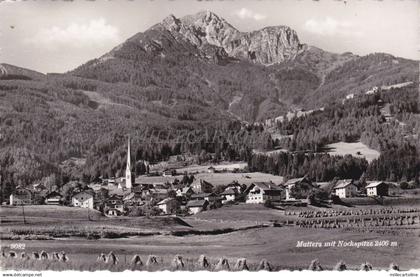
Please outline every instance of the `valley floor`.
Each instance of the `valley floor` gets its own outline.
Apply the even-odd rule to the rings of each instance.
[[[97,238],[89,239],[73,236],[50,238],[44,240],[34,239],[16,240],[6,236],[5,231],[13,232],[23,227],[22,223],[13,222],[2,212],[2,233],[1,248],[7,253],[14,244],[24,244],[25,250],[14,250],[19,254],[23,251],[29,254],[35,251],[57,252],[66,251],[70,262],[54,266],[44,261],[29,260],[22,263],[18,259],[2,258],[2,265],[8,269],[25,267],[36,268],[91,270],[103,269],[105,265],[96,262],[98,254],[113,251],[121,262],[113,270],[130,269],[130,262],[134,254],[139,254],[144,263],[149,255],[156,255],[160,263],[158,270],[170,268],[170,263],[175,255],[180,255],[192,266],[202,253],[214,264],[222,257],[226,257],[232,267],[238,258],[246,258],[251,270],[263,259],[267,259],[276,270],[285,269],[307,269],[312,260],[318,259],[324,268],[331,269],[342,259],[350,269],[358,269],[363,262],[370,262],[375,269],[387,269],[392,262],[398,264],[403,270],[420,267],[416,258],[420,255],[420,224],[402,226],[353,229],[345,228],[330,229],[320,228],[302,228],[291,225],[274,225],[269,223],[275,220],[282,220],[288,217],[283,211],[266,208],[260,205],[240,204],[201,213],[195,216],[182,218],[182,221],[176,222],[165,221],[161,218],[138,218],[128,219],[132,224],[129,229],[143,232],[153,226],[156,231],[161,225],[164,230],[176,230],[180,232],[158,232],[145,235],[128,234],[120,238]],[[398,246],[340,247],[297,247],[298,241],[323,243],[334,241],[358,242],[367,241],[371,242],[380,241],[396,242]],[[123,219],[103,219],[101,228],[120,227],[127,224]],[[87,221],[79,220],[70,224],[65,228],[88,228]],[[35,214],[32,214],[30,226],[36,229]],[[311,206],[302,210],[323,210]],[[150,270],[150,268],[140,267],[141,270]]]

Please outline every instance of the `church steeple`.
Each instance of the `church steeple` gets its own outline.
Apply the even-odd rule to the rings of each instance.
[[[127,157],[127,163],[125,175],[126,188],[129,189],[133,188],[132,187],[131,169],[130,149],[130,138],[128,138],[128,142]]]

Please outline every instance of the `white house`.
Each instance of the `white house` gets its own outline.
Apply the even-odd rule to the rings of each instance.
[[[94,208],[94,200],[93,196],[90,192],[84,191],[83,191],[73,195],[72,200],[72,205],[75,207],[87,208],[92,209]]]
[[[306,177],[302,177],[300,178],[296,178],[288,180],[284,185],[285,189],[286,200],[297,200],[293,196],[293,191],[298,191],[302,192],[301,198],[303,195],[309,193],[307,192],[315,188],[311,181],[307,178]]]
[[[10,196],[9,202],[10,200],[10,205],[30,205],[33,203],[32,196],[32,192],[29,190],[24,188],[18,187]]]
[[[366,191],[368,196],[387,196],[388,194],[388,186],[385,182],[379,181],[369,183],[366,187]]]
[[[259,182],[255,182],[250,185],[245,192],[247,195],[246,199],[246,203],[250,203],[255,204],[265,203],[268,201],[281,201],[282,189],[273,183]]]
[[[175,214],[177,210],[178,206],[178,202],[176,199],[172,198],[167,198],[157,203],[158,208],[165,214]]]
[[[224,192],[221,193],[222,198],[223,196],[222,203],[223,204],[224,204],[228,202],[232,202],[235,201],[238,195],[238,192],[236,188],[229,187],[227,188],[226,188]]]
[[[206,209],[208,205],[208,201],[206,200],[192,200],[188,202],[186,206],[188,208],[188,212],[191,214],[196,214]]]
[[[357,193],[358,188],[357,187],[351,179],[347,179],[343,180],[339,180],[333,189],[333,193],[337,196],[341,198],[347,198],[355,196]]]

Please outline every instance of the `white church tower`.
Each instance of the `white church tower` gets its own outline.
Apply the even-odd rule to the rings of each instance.
[[[131,190],[132,186],[131,168],[130,150],[130,138],[128,138],[128,142],[127,159],[127,163],[125,175],[126,188]]]

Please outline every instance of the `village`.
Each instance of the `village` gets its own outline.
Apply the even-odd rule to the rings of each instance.
[[[17,187],[10,197],[8,204],[12,206],[35,205],[57,205],[73,207],[77,209],[94,209],[109,217],[124,216],[155,216],[170,215],[185,216],[197,214],[203,211],[217,209],[223,206],[241,203],[252,205],[260,204],[270,208],[283,209],[290,207],[304,207],[310,205],[327,207],[332,204],[339,204],[346,205],[367,203],[365,205],[381,204],[385,197],[389,197],[396,187],[407,188],[414,185],[409,183],[395,184],[379,181],[364,181],[348,179],[328,182],[314,182],[305,176],[280,182],[265,179],[258,181],[258,177],[251,179],[247,172],[240,172],[236,167],[232,170],[250,180],[246,184],[226,178],[226,183],[216,185],[194,173],[178,173],[176,169],[167,169],[160,172],[149,173],[146,177],[153,176],[145,180],[156,180],[158,176],[166,177],[166,182],[144,182],[144,176],[133,178],[131,169],[130,152],[130,142],[128,142],[127,163],[125,177],[102,179],[98,182],[87,184],[73,181],[63,186],[67,189],[49,191],[42,183],[33,184],[30,188]],[[225,174],[226,170],[217,170],[214,166],[204,167],[208,174],[216,176]]]

